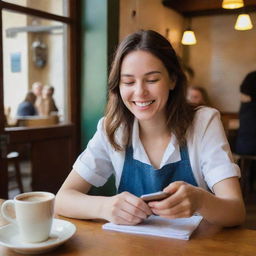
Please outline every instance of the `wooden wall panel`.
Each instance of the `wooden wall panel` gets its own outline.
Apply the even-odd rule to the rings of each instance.
[[[72,147],[72,141],[68,138],[51,139],[38,142],[32,144],[31,161],[32,159],[32,191],[47,191],[55,193],[57,192],[64,181],[68,174],[71,170],[74,159],[71,157]]]
[[[181,13],[185,16],[198,16],[207,15],[226,14],[230,14],[239,13],[241,9],[235,9],[231,10],[223,9],[222,6],[222,0],[184,0],[180,1],[174,0],[163,0],[162,3],[166,6],[175,10]],[[246,11],[255,11],[256,9],[256,4],[255,0],[244,0],[245,7]]]
[[[170,9],[166,7],[162,4],[162,0],[134,0],[128,1],[124,0],[120,0],[120,22],[119,35],[120,41],[129,34],[134,32],[140,29],[150,29],[154,30],[158,32],[167,38],[172,44],[177,53],[181,56],[182,54],[182,48],[180,42],[183,30],[184,24],[184,17],[175,11]]]
[[[189,48],[190,59],[189,64],[195,71],[195,76],[193,84],[204,87],[207,91],[209,95],[211,103],[218,109],[223,112],[238,112],[240,105],[239,87],[246,74],[256,69],[256,64],[255,60],[256,52],[255,44],[256,38],[256,30],[240,31],[235,30],[234,26],[238,15],[215,15],[217,16],[199,17],[193,18],[192,25],[197,38],[197,44]],[[256,21],[256,13],[251,14],[252,21]]]

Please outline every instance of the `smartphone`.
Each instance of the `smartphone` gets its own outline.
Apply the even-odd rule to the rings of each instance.
[[[148,203],[148,202],[155,201],[159,201],[164,199],[168,197],[170,194],[167,193],[162,191],[159,191],[159,192],[147,194],[141,196],[141,197],[143,200],[144,201]]]

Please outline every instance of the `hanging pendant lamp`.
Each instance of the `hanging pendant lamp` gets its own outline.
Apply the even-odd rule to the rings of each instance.
[[[192,21],[191,18],[188,18],[187,23],[187,29],[184,31],[181,42],[184,45],[195,45],[197,42],[194,31],[191,29],[191,25]]]
[[[237,19],[235,26],[235,29],[238,30],[249,30],[253,28],[253,27],[249,14],[240,14]]]
[[[190,30],[192,29],[186,29],[188,30],[184,31],[181,43],[184,45],[195,45],[197,42],[194,31]]]
[[[223,0],[222,4],[222,8],[227,9],[235,9],[240,8],[244,6],[244,4],[243,0]]]

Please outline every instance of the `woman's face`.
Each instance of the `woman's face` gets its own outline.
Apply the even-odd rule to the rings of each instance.
[[[189,88],[187,94],[187,98],[188,102],[189,102],[195,105],[200,105],[204,104],[204,101],[202,93],[198,90],[197,89]]]
[[[169,95],[169,91],[174,88],[175,84],[170,78],[167,70],[161,61],[149,52],[138,50],[130,53],[124,57],[121,67],[120,82],[120,93],[123,101],[126,106],[140,122],[147,121],[153,121],[165,120],[165,108]]]

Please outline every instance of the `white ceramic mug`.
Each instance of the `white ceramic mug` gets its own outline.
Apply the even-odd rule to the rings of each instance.
[[[55,195],[51,193],[47,192],[28,192],[17,195],[13,200],[8,200],[4,202],[1,208],[1,212],[4,218],[9,221],[18,225],[19,232],[20,238],[23,242],[35,243],[44,241],[48,239],[51,229],[53,217],[53,212]],[[11,207],[15,210],[16,219],[10,215],[10,211],[6,208]]]

